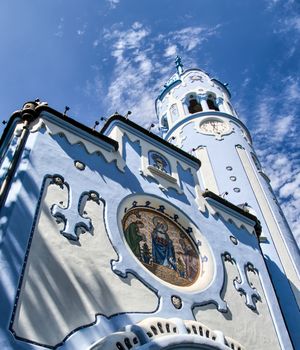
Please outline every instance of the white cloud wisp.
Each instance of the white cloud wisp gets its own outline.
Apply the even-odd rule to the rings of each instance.
[[[154,101],[163,85],[175,71],[175,67],[171,60],[174,60],[176,55],[181,52],[192,51],[189,55],[187,64],[190,65],[195,61],[200,48],[207,38],[217,33],[218,26],[213,28],[195,27],[186,27],[179,30],[153,37],[151,29],[136,20],[130,28],[124,30],[122,24],[118,28],[106,29],[103,36],[106,45],[110,47],[111,55],[115,60],[112,79],[108,88],[108,99],[113,107],[109,111],[109,106],[107,106],[109,113],[117,110],[123,113],[129,109],[133,112],[132,117],[141,125],[146,127],[156,119]],[[159,54],[163,51],[163,55]]]

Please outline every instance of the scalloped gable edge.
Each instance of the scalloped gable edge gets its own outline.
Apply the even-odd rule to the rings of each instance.
[[[258,238],[260,237],[262,229],[260,222],[256,216],[245,211],[239,207],[226,200],[221,197],[210,191],[206,191],[201,194],[205,199],[207,204],[215,209],[215,211],[222,216],[224,220],[228,221],[230,218],[236,226],[240,228],[244,227],[250,233],[255,232]]]

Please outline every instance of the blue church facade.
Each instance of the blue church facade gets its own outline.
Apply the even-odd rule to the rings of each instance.
[[[12,115],[2,137],[1,150],[1,232],[0,278],[1,312],[0,349],[273,349],[300,349],[299,276],[299,251],[253,148],[250,134],[230,104],[230,94],[226,86],[199,69],[184,70],[177,58],[177,72],[164,87],[155,103],[163,139],[117,113],[109,118],[99,133],[54,110],[44,103],[30,101]]]

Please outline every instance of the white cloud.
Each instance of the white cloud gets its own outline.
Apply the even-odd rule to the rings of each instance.
[[[142,60],[137,66],[132,63],[124,59],[119,63],[119,67],[115,70],[115,78],[110,85],[108,91],[108,99],[113,107],[112,108],[111,112],[116,109],[121,113],[125,114],[127,110],[131,110],[133,118],[138,118],[139,124],[146,125],[148,120],[153,119],[154,115],[154,106],[155,92],[150,89],[148,85],[151,75],[151,63],[149,59]]]
[[[152,34],[151,29],[136,21],[128,28],[124,30],[124,24],[118,23],[108,30],[104,30],[103,37],[105,44],[109,46],[111,55],[115,60],[115,66],[113,72],[112,80],[108,88],[108,97],[111,107],[107,106],[109,115],[117,109],[120,113],[126,113],[128,109],[132,110],[131,118],[135,120],[141,125],[147,126],[156,119],[154,101],[163,85],[175,71],[175,65],[170,66],[170,57],[175,57],[177,48],[184,51],[186,47],[190,51],[194,48],[193,55],[189,54],[187,58],[189,62],[194,61],[197,54],[197,51],[206,38],[216,33],[216,28],[189,27],[183,28],[178,31],[172,31],[166,34],[161,34],[155,37]],[[158,52],[164,52],[163,56],[167,60],[158,60]],[[94,46],[99,45],[99,41],[97,41]],[[173,44],[173,41],[177,43],[177,45]]]
[[[145,28],[140,22],[136,22],[127,30],[114,29],[109,31],[105,31],[104,38],[110,44],[112,41],[111,50],[111,54],[116,60],[116,64],[114,70],[113,78],[108,88],[108,99],[112,107],[109,109],[109,113],[117,110],[121,113],[125,114],[128,110],[132,110],[132,118],[137,118],[140,124],[146,126],[153,120],[154,114],[154,108],[155,90],[152,90],[149,86],[151,80],[153,67],[152,56],[153,52],[150,44],[146,40],[149,36],[151,32],[148,28]]]
[[[290,102],[300,102],[300,85],[299,78],[294,78],[290,76],[289,76],[282,81],[285,86],[285,92],[284,90],[285,98]]]
[[[271,10],[269,9],[271,9],[281,1],[282,0],[266,0],[267,5],[267,9]]]
[[[83,92],[86,96],[91,97],[98,97],[102,95],[103,95],[103,83],[99,75],[97,73],[93,79],[94,80],[87,80],[84,87]]]
[[[57,27],[57,29],[54,35],[61,38],[63,35],[64,19],[62,16],[59,21],[59,23]]]
[[[251,81],[252,80],[248,77],[246,77],[242,83],[242,88],[246,88],[249,84]]]
[[[87,24],[85,24],[81,27],[83,28],[78,29],[76,32],[78,36],[83,36],[85,33],[87,28]]]
[[[297,16],[293,17],[289,17],[284,20],[283,20],[282,24],[285,26],[281,28],[281,32],[292,31],[300,32],[300,16]]]
[[[268,170],[268,175],[272,182],[272,186],[275,191],[277,191],[295,175],[295,167],[293,163],[292,157],[289,158],[286,154],[282,153],[272,152],[271,153],[269,147],[265,152],[261,152],[262,157],[261,158],[264,164]]]
[[[295,54],[299,47],[300,21],[299,9],[299,5],[297,1],[291,0],[267,0],[267,9],[273,12],[273,14],[276,19],[272,24],[273,28],[273,33],[278,35],[284,42],[286,47],[285,57],[288,58],[292,57]]]
[[[275,191],[277,197],[300,247],[300,219],[299,208],[300,196],[299,169],[300,165],[299,152],[299,142],[298,137],[300,130],[300,123],[298,123],[300,102],[300,79],[297,77],[288,76],[281,79],[278,75],[274,76],[273,72],[270,80],[260,92],[252,103],[252,105],[257,107],[247,112],[252,116],[247,118],[252,121],[255,147],[268,176],[270,177],[272,187]]]
[[[278,5],[280,5],[282,11],[282,7],[286,9],[288,9],[292,7],[292,6],[295,2],[295,0],[265,0],[265,1],[267,5],[267,9],[269,10],[273,10]]]
[[[279,193],[281,197],[285,198],[291,196],[295,197],[296,199],[300,199],[300,172],[299,172],[288,182],[286,183],[280,188]]]
[[[261,133],[265,133],[265,130],[268,130],[270,126],[271,122],[271,116],[273,112],[273,109],[275,98],[274,96],[270,95],[261,94],[261,98],[258,101],[257,107],[256,110],[257,119],[255,131],[255,134]]]
[[[286,135],[292,131],[291,128],[294,120],[294,116],[292,115],[288,115],[284,117],[280,117],[275,121],[274,128],[274,137],[278,140],[283,140]]]
[[[109,4],[111,9],[117,8],[115,7],[119,4],[120,0],[107,0],[107,1]]]
[[[147,29],[140,26],[135,25],[135,29],[130,29],[126,31],[121,31],[117,29],[111,31],[107,30],[104,31],[104,39],[107,41],[115,41],[112,47],[113,48],[112,52],[112,56],[117,59],[117,64],[121,63],[123,59],[123,54],[125,50],[137,49],[141,46],[141,42],[145,37],[149,35],[150,31]]]
[[[205,41],[211,36],[216,35],[220,26],[220,24],[212,28],[200,27],[187,27],[175,32],[170,33],[173,37],[173,41],[176,42],[181,45],[186,52],[190,51],[194,49]]]
[[[137,21],[133,23],[132,28],[135,30],[142,28],[144,26],[139,22]]]
[[[268,85],[261,91],[256,100],[257,106],[254,113],[256,117],[256,126],[254,132],[258,139],[264,135],[270,142],[274,142],[283,141],[286,136],[290,138],[295,136],[297,123],[295,123],[300,102],[300,79],[289,76],[281,80],[281,89],[280,94],[274,90],[272,84]]]
[[[175,45],[172,45],[168,46],[165,50],[164,56],[167,57],[175,57],[175,56],[177,52],[177,46]]]

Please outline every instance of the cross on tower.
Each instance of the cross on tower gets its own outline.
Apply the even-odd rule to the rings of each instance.
[[[183,73],[183,65],[181,59],[181,57],[177,55],[175,61],[177,72],[179,75]]]

